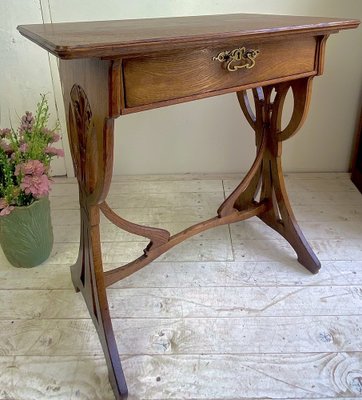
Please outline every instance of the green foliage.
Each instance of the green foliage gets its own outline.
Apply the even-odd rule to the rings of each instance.
[[[23,206],[31,204],[34,200],[47,194],[50,187],[50,181],[48,180],[51,160],[55,156],[64,156],[63,151],[52,146],[53,143],[57,142],[60,138],[58,133],[59,129],[59,122],[51,130],[47,126],[49,119],[49,106],[45,95],[41,95],[41,99],[37,105],[35,116],[31,113],[27,112],[21,117],[20,124],[17,130],[8,128],[0,130],[0,216],[7,215],[11,210],[11,206]]]

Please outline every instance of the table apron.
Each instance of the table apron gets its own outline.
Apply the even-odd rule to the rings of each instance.
[[[116,105],[115,115],[127,114],[165,106],[247,89],[321,74],[323,65],[324,44],[327,36],[318,36],[292,35],[290,40],[281,39],[237,40],[222,42],[209,47],[165,52],[135,57],[127,57],[112,61],[114,66],[111,70],[111,90],[114,94],[113,100]],[[240,49],[247,54],[242,56],[235,62],[222,61],[220,54]],[[249,53],[253,51],[258,52],[254,57]]]

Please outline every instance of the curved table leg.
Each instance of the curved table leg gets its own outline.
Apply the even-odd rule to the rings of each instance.
[[[278,232],[289,242],[296,252],[300,263],[313,273],[317,273],[321,266],[318,259],[305,238],[295,219],[287,194],[284,181],[281,162],[282,142],[296,133],[303,123],[307,114],[310,100],[312,78],[305,78],[297,80],[256,89],[253,90],[256,111],[254,116],[245,92],[238,93],[238,98],[242,109],[249,123],[255,131],[257,147],[260,148],[262,140],[266,139],[266,147],[260,167],[247,189],[241,192],[234,204],[235,208],[239,210],[256,198],[256,193],[261,184],[260,200],[268,204],[267,210],[258,217]],[[294,110],[290,121],[285,129],[281,129],[282,110],[287,93],[290,88],[293,92],[294,98]],[[276,96],[272,99],[273,89]]]
[[[100,211],[99,204],[103,202],[108,192],[112,174],[113,160],[113,130],[114,120],[108,114],[108,94],[106,89],[104,93],[98,88],[107,88],[108,72],[108,64],[98,60],[65,61],[61,60],[60,65],[66,107],[68,108],[68,133],[75,173],[79,187],[79,197],[81,212],[81,231],[79,255],[76,264],[71,267],[72,280],[76,290],[82,293],[99,337],[104,353],[108,369],[109,378],[116,400],[127,398],[127,387],[120,360],[111,320],[107,298],[102,259],[100,236]],[[93,86],[100,92],[90,90],[89,95],[85,93],[83,87],[87,87],[87,71],[96,69],[97,73],[91,73],[92,77],[105,80],[101,84]]]
[[[299,263],[313,273],[317,273],[321,266],[320,262],[304,236],[295,218],[288,198],[283,177],[280,157],[274,158],[270,158],[270,163],[265,172],[270,174],[271,178],[271,185],[267,185],[264,195],[271,199],[273,207],[269,208],[264,214],[259,215],[260,219],[283,236],[291,245],[297,254]]]

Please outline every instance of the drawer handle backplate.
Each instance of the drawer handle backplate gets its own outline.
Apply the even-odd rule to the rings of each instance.
[[[245,47],[241,47],[230,51],[226,51],[220,52],[217,56],[212,58],[212,60],[221,62],[222,63],[226,63],[226,69],[231,72],[233,72],[243,68],[248,69],[252,69],[255,65],[255,60],[259,53],[259,50],[247,49]]]

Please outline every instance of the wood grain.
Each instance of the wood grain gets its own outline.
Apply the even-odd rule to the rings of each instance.
[[[121,365],[112,327],[104,284],[104,275],[102,261],[102,251],[99,232],[100,212],[98,204],[104,202],[109,190],[113,169],[114,125],[112,101],[116,98],[112,94],[112,90],[108,85],[113,72],[112,62],[93,59],[81,59],[83,60],[60,61],[59,70],[63,88],[65,107],[67,111],[67,124],[70,148],[79,190],[80,214],[80,244],[77,257],[74,264],[71,268],[72,281],[76,291],[81,291],[91,317],[98,334],[109,370],[108,375],[116,400],[127,397],[127,387]],[[89,90],[87,95],[85,88]]]
[[[150,266],[125,279],[114,284],[112,288],[116,289],[127,288],[208,287],[257,287],[261,285],[265,287],[273,286],[303,286],[307,285],[320,286],[329,286],[362,285],[362,261],[324,261],[324,268],[320,274],[311,277],[302,270],[296,261],[285,264],[285,262],[254,262],[250,261],[234,262],[203,261],[199,262],[183,262],[174,260],[165,262],[155,262]],[[1,272],[0,277],[1,289],[7,291],[3,296],[11,296],[8,291],[15,290],[49,290],[72,289],[73,287],[69,273],[69,262],[66,258],[63,264],[45,264],[35,272],[14,270],[6,261],[4,256],[0,251],[1,263]],[[118,267],[118,264],[105,264],[105,269],[109,270]]]
[[[313,73],[314,69],[316,46],[316,39],[312,37],[303,37],[293,42],[294,54],[292,58],[290,52],[290,44],[286,41],[261,41],[239,42],[238,46],[233,43],[224,42],[221,46],[194,51],[180,51],[176,53],[165,53],[149,57],[125,59],[123,62],[126,97],[126,107],[129,108],[167,100],[176,99],[206,92],[210,95],[214,92],[227,88],[233,88],[232,92],[240,89],[242,85],[268,81],[283,77],[296,75],[304,73]],[[233,72],[228,71],[218,62],[211,59],[222,51],[235,48],[235,46],[257,49],[261,52],[256,60],[256,65],[252,69]]]
[[[173,180],[166,179],[168,180],[153,181],[153,180],[140,182],[136,180],[132,181],[127,180],[113,183],[110,189],[110,195],[127,194],[135,195],[140,193],[145,194],[157,194],[159,195],[173,193],[188,193],[195,195],[199,193],[219,192],[221,195],[223,192],[223,185],[221,179],[202,180],[198,179],[194,180],[185,179],[181,180],[177,179]],[[78,187],[72,183],[66,183],[54,186],[51,193],[52,196],[60,196],[69,195],[78,196]]]
[[[111,287],[108,292],[109,305],[113,318],[171,318],[219,318],[262,317],[325,316],[355,316],[362,315],[362,285],[334,286],[332,295],[328,282],[324,282],[324,286],[285,286],[276,288],[267,286],[255,287],[240,287],[224,286],[204,287],[160,287],[130,288],[124,287],[122,291]],[[0,291],[0,320],[37,319],[81,319],[88,318],[87,309],[79,297],[74,295],[70,290],[28,290]],[[23,301],[28,296],[32,297],[32,302],[28,304]]]
[[[137,208],[158,208],[160,207],[169,208],[171,204],[175,207],[191,207],[216,208],[224,199],[224,194],[221,190],[213,192],[181,192],[173,191],[162,193],[131,193],[123,192],[121,188],[119,193],[117,193],[117,188],[113,188],[113,183],[109,192],[111,192],[107,199],[107,203],[114,209]],[[66,195],[52,196],[51,199],[52,209],[55,210],[79,210],[79,202],[77,198]]]
[[[273,317],[216,318],[150,319],[122,319],[112,318],[120,355],[167,354],[183,355],[190,354],[252,354],[258,352],[265,354],[301,352],[334,352],[351,351],[362,346],[362,318],[357,316],[335,317],[303,317],[284,317],[282,324],[277,323],[277,319]],[[36,321],[24,320],[0,321],[1,332],[0,337],[0,351],[2,355],[20,356],[43,355],[50,356],[76,355],[80,356],[95,355],[102,355],[102,348],[91,319],[67,319],[61,320],[57,319]],[[216,334],[210,335],[210,330]]]
[[[20,33],[55,55],[61,58],[102,57],[109,57],[130,54],[136,54],[174,48],[182,49],[186,46],[204,45],[212,43],[216,40],[226,40],[232,38],[249,38],[279,36],[292,33],[307,33],[323,34],[327,32],[337,32],[338,30],[355,28],[359,25],[359,21],[354,19],[339,19],[315,17],[307,17],[248,14],[231,14],[227,15],[215,15],[171,18],[137,19],[114,21],[107,21],[27,25],[22,25],[18,27]]]
[[[341,195],[341,192],[356,193],[355,187],[351,181],[345,177],[349,174],[330,174],[326,173],[318,174],[310,174],[297,173],[293,174],[285,174],[285,180],[288,191],[288,193],[293,192],[309,193],[313,191],[313,194],[318,193],[326,195],[330,195],[334,193]],[[226,192],[233,190],[234,188],[240,181],[240,177],[236,177],[232,180],[227,178],[223,180]]]
[[[139,223],[157,224],[164,223],[176,223],[189,222],[187,223],[199,222],[214,215],[215,210],[206,209],[200,204],[195,207],[189,206],[177,206],[170,208],[163,206],[158,207],[142,208],[138,207],[132,208],[115,208],[115,211],[130,220]],[[316,222],[321,224],[328,221],[352,223],[362,221],[362,206],[359,204],[336,204],[332,202],[326,202],[319,208],[313,207],[309,204],[296,204],[293,208],[298,221],[311,223]],[[74,225],[79,214],[79,210],[74,209],[56,210],[52,211],[53,220],[55,225],[69,225],[69,221],[73,221],[70,225]],[[298,203],[303,203],[301,199]]]
[[[143,242],[147,245],[147,240],[118,229],[113,224],[105,222],[102,218],[100,231],[102,236],[102,242]],[[70,243],[78,242],[79,238],[79,227],[72,223],[68,224],[64,220],[57,225],[62,227],[61,229],[57,229],[55,233],[55,242]],[[221,226],[209,231],[203,232],[193,238],[189,240],[221,240],[228,241],[230,237],[228,226]],[[151,224],[155,227],[165,228],[173,234],[185,229],[190,225],[189,222],[169,222],[159,222],[151,223],[147,222],[147,224]]]
[[[295,256],[293,250],[289,244],[282,240],[250,240],[246,239],[236,243],[234,246],[234,255],[236,261],[266,261],[271,258],[275,261],[281,261],[288,262]],[[361,239],[350,239],[348,240],[309,240],[313,247],[320,260],[341,261],[357,261],[361,259],[362,254]]]
[[[351,400],[361,397],[362,353],[296,353],[284,355],[181,355],[133,356],[124,358],[124,365],[132,393],[131,400],[164,400],[169,399],[180,400],[186,397],[192,399],[224,399],[233,400],[242,396],[246,399],[262,399],[269,398],[289,400],[313,399],[324,400],[340,399]],[[107,379],[106,366],[102,357],[48,357],[27,356],[23,357],[2,357],[1,362],[1,369],[6,372],[0,375],[0,394],[21,400],[47,400],[51,398],[73,400],[80,398],[96,400],[113,400],[113,394]],[[184,383],[181,389],[178,384],[182,379]]]

